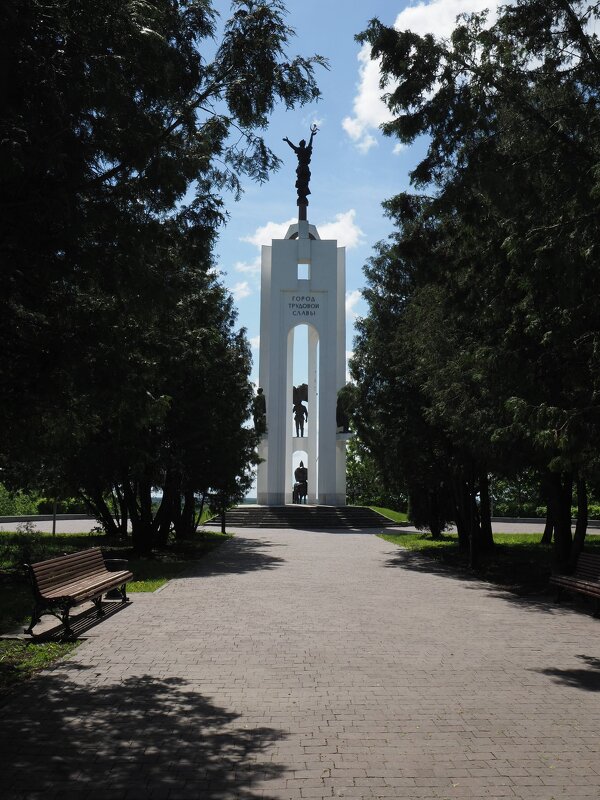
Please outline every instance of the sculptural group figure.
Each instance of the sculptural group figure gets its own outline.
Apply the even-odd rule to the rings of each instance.
[[[307,482],[307,469],[304,465],[302,460],[294,473],[295,483],[293,489],[293,503],[295,504],[306,503],[308,493]]]
[[[258,388],[257,394],[254,398],[252,411],[255,430],[257,434],[262,435],[266,434],[267,429],[266,426],[266,402],[262,387]]]

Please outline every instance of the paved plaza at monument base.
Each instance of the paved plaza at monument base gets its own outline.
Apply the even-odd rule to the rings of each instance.
[[[151,595],[132,595],[133,603],[91,630],[70,659],[16,691],[0,705],[0,797],[60,799],[209,798],[540,798],[600,797],[600,621],[567,605],[556,607],[549,598],[517,598],[481,582],[426,570],[420,558],[367,533],[245,530],[188,574]]]

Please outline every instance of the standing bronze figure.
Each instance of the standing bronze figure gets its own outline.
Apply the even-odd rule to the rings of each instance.
[[[255,430],[257,434],[262,436],[267,433],[266,422],[266,399],[262,388],[259,387],[253,401],[253,407],[252,411]]]
[[[302,402],[298,401],[294,403],[293,408],[294,419],[296,431],[296,437],[304,437],[304,423],[305,419],[308,420],[308,413],[307,409]]]
[[[297,156],[298,160],[298,165],[296,171],[297,179],[295,185],[297,192],[297,204],[299,208],[299,220],[306,220],[306,209],[308,205],[308,200],[307,198],[310,193],[309,184],[311,174],[309,166],[312,154],[312,143],[318,129],[315,123],[311,127],[311,133],[308,146],[303,138],[296,147],[286,136],[283,140],[293,149]]]

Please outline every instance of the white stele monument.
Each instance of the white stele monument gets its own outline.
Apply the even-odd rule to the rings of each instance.
[[[284,239],[275,239],[270,246],[263,246],[261,257],[261,291],[259,383],[265,395],[267,432],[260,441],[257,485],[257,502],[262,505],[274,506],[292,503],[294,479],[293,453],[299,451],[307,454],[308,503],[341,506],[346,504],[346,443],[349,435],[338,431],[336,424],[337,392],[345,383],[345,248],[337,246],[337,240],[321,240],[316,227],[306,220],[310,154],[316,129],[313,125],[308,146],[302,140],[298,148],[286,139],[298,156],[297,180],[299,221],[289,227]],[[293,370],[294,332],[299,325],[308,325],[308,419],[306,436],[296,436],[293,409]]]

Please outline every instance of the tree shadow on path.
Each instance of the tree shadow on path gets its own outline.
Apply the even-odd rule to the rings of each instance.
[[[556,683],[563,684],[571,687],[594,692],[600,692],[600,658],[584,655],[575,656],[589,666],[588,668],[574,669],[570,669],[548,668],[535,670],[535,671],[552,677]]]
[[[278,568],[285,563],[285,559],[279,556],[271,554],[269,551],[286,545],[248,538],[236,535],[177,577],[194,577],[233,573],[239,574],[261,570],[270,570]]]
[[[69,664],[62,677],[59,671],[41,676],[13,695],[0,708],[0,744],[4,765],[0,773],[0,795],[4,798],[35,797],[95,800],[108,797],[131,800],[153,798],[269,798],[267,782],[282,775],[283,768],[271,762],[267,749],[286,735],[272,728],[236,724],[237,715],[213,704],[181,678],[157,679],[148,675],[127,678],[119,683],[85,686],[84,680],[101,681],[102,668],[87,668]]]
[[[494,584],[484,577],[476,575],[467,568],[460,565],[446,563],[414,551],[398,548],[398,551],[385,561],[385,566],[389,568],[401,568],[460,581],[467,584],[466,588],[474,591],[485,592],[488,596],[501,599],[525,611],[561,616],[568,614],[590,614],[594,611],[586,603],[584,598],[569,598],[568,605],[563,601],[560,605],[554,602],[555,593],[548,589],[530,594],[519,593],[518,587],[511,587]]]

